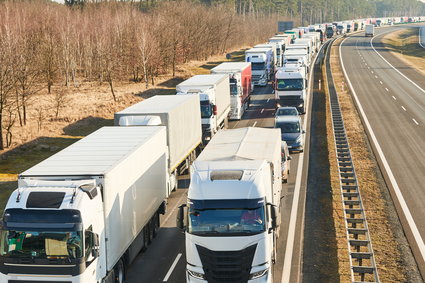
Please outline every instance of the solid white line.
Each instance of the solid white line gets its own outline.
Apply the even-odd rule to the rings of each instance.
[[[285,250],[285,254],[282,273],[281,283],[290,283],[290,279],[292,263],[293,251],[295,243],[295,234],[297,219],[298,208],[300,195],[302,175],[303,175],[302,169],[304,161],[304,151],[299,154],[298,165],[293,198],[288,229],[288,233]],[[310,114],[307,110],[303,122],[303,129],[306,129],[307,122]],[[312,84],[312,77],[313,71],[311,71],[309,75],[309,90],[311,90]],[[307,100],[306,109],[309,109],[310,100]],[[315,59],[313,62],[317,60],[317,57],[320,51],[316,55]],[[324,45],[322,45],[321,48],[322,49]]]
[[[381,160],[386,171],[388,175],[393,188],[397,198],[411,230],[414,237],[415,241],[423,260],[425,260],[425,244],[421,236],[404,198],[401,192],[397,182],[388,163],[382,150],[377,139],[367,118],[366,115],[348,76],[345,69],[341,53],[341,47],[343,43],[346,39],[344,39],[339,48],[339,54],[344,75],[349,85],[351,91],[354,97],[364,121],[367,128],[370,134],[372,142],[374,143]]]
[[[388,88],[385,88],[386,91],[389,92]]]
[[[420,125],[419,124],[413,117],[412,119],[416,125]]]
[[[163,282],[167,282],[172,272],[177,264],[179,260],[182,255],[182,253],[179,253],[175,259],[173,263],[167,273],[163,280]]]
[[[391,97],[395,100],[396,100],[398,99],[394,96]]]
[[[405,111],[407,111],[405,107],[403,106],[400,107]]]
[[[383,83],[381,80],[380,82],[381,86]]]
[[[255,121],[252,127],[255,127],[257,123],[257,121]]]
[[[264,110],[264,107],[261,111],[262,114]]]
[[[397,69],[390,63],[377,51],[376,50],[373,45],[373,39],[377,36],[370,38],[370,44],[372,48],[388,65],[402,76],[411,83],[424,93],[425,93],[425,90],[423,89],[418,85],[402,73]]]

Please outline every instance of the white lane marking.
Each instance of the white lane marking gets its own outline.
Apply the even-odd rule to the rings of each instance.
[[[381,86],[383,83],[381,80],[380,82]]]
[[[398,99],[394,96],[391,97],[395,100],[396,100]]]
[[[163,282],[167,282],[174,269],[177,264],[179,260],[182,255],[182,253],[179,253],[175,259],[173,263],[167,273],[163,280]]]
[[[371,71],[372,74],[375,72]]]
[[[413,122],[417,125],[419,125],[419,123],[413,118],[412,117]]]
[[[378,79],[378,76],[375,75],[375,78]]]
[[[257,123],[257,121],[255,121],[252,127],[255,127]]]
[[[401,208],[405,216],[415,240],[416,244],[418,247],[423,260],[425,260],[425,244],[421,236],[413,218],[411,214],[407,204],[401,192],[397,182],[387,161],[383,152],[368,120],[361,104],[346,72],[341,52],[341,47],[346,39],[345,38],[339,47],[339,55],[341,59],[341,64],[343,71],[345,77],[353,94],[354,97],[364,121],[367,129],[370,134],[372,142],[374,143],[377,150],[379,156],[387,173],[397,198]]]
[[[261,111],[262,114],[264,111],[264,107]]]
[[[369,65],[367,68],[370,69]]]
[[[267,104],[270,100],[271,99],[267,99]]]
[[[292,263],[293,251],[295,243],[295,233],[297,221],[297,217],[301,186],[302,175],[303,175],[302,169],[304,161],[304,151],[299,154],[298,165],[294,191],[291,210],[286,244],[284,261],[283,265],[281,283],[290,283],[290,278]],[[303,128],[306,129],[307,122],[309,119],[310,112],[307,110],[303,122]],[[309,75],[309,89],[312,90],[312,77],[313,71],[311,71]],[[310,100],[307,100],[306,109],[309,109]],[[313,61],[313,62],[317,60],[317,57],[320,52],[320,49]],[[322,45],[321,48],[322,49],[324,45]]]
[[[388,92],[389,92],[389,89],[387,88],[384,89]]]
[[[403,106],[400,107],[405,111],[407,111],[405,107]]]

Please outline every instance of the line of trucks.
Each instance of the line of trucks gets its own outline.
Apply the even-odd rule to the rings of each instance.
[[[186,282],[273,282],[272,266],[277,257],[277,241],[281,219],[280,204],[282,185],[282,143],[280,129],[246,128],[226,130],[228,119],[240,119],[248,108],[254,86],[274,85],[276,106],[296,106],[301,113],[305,113],[305,101],[308,91],[307,77],[313,58],[326,38],[326,30],[323,26],[313,25],[293,29],[275,35],[266,43],[257,45],[245,52],[245,62],[225,62],[212,69],[211,74],[194,76],[176,86],[176,95],[154,96],[114,114],[114,126],[105,126],[18,175],[18,188],[11,194],[4,211],[0,232],[0,282],[19,283],[61,282],[98,282],[107,283],[124,282],[126,267],[154,240],[160,225],[160,215],[166,213],[167,199],[177,187],[179,176],[190,174],[190,182],[187,201],[179,207],[176,223],[186,234]]]

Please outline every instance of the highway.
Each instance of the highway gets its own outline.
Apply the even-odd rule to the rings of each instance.
[[[384,174],[393,191],[393,199],[397,192],[397,186],[400,190],[396,202],[396,206],[404,227],[411,230],[408,236],[410,245],[415,242],[412,247],[416,258],[424,257],[425,222],[423,218],[425,214],[425,103],[425,78],[422,73],[403,62],[383,48],[381,41],[383,35],[401,28],[411,27],[411,25],[403,25],[377,29],[373,38],[365,37],[363,32],[348,37],[343,43],[340,50],[346,73],[355,95],[370,127],[369,132],[376,137],[377,151],[382,150],[381,165],[385,167]],[[409,212],[412,218],[409,222]]]
[[[185,203],[187,194],[187,181],[186,184],[181,184],[179,189],[171,195],[168,201],[168,209],[167,214],[161,217],[161,227],[157,237],[145,252],[140,254],[127,271],[127,277],[125,282],[131,283],[148,282],[185,282],[185,253],[184,234],[176,226],[176,212],[179,205]],[[266,87],[256,87],[252,96],[250,108],[245,113],[242,120],[229,122],[229,128],[252,127],[273,127],[274,121],[275,103],[273,99],[272,88],[270,84]],[[283,185],[282,195],[284,196],[281,209],[282,215],[282,222],[278,244],[278,258],[273,271],[274,282],[284,282],[283,275],[283,270],[290,217],[293,206],[293,200],[298,164],[300,153],[292,153],[292,157],[290,174],[288,182]],[[300,278],[301,267],[302,223],[305,195],[305,182],[303,180],[296,207],[297,216],[293,221],[294,229],[290,240],[295,243],[290,245],[290,273],[288,282],[297,282]],[[309,125],[307,125],[306,147],[304,154],[308,151]]]

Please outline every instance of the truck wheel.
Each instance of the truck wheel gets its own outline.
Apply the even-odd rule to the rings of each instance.
[[[115,283],[123,283],[125,278],[125,272],[124,265],[122,260],[119,260],[119,261],[115,267]]]
[[[150,242],[149,241],[149,225],[146,225],[143,229],[143,250],[145,251],[148,247]]]
[[[153,240],[154,236],[154,229],[155,231],[154,225],[155,227],[154,221],[154,217],[152,217],[148,224],[149,230],[149,244],[151,244]]]
[[[160,225],[160,220],[159,213],[156,213],[154,216],[153,221],[154,223],[153,236],[156,237],[158,233]]]

